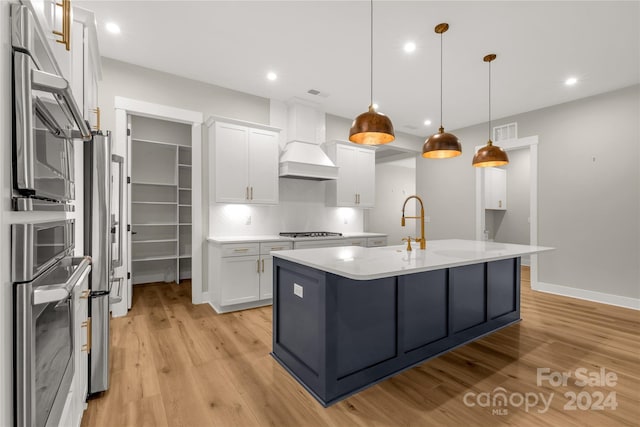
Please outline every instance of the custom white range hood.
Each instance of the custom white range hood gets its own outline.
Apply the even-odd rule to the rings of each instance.
[[[279,176],[282,177],[315,180],[327,180],[336,179],[338,175],[338,168],[320,147],[319,135],[324,135],[325,117],[323,112],[311,106],[296,100],[288,102],[287,117],[287,141],[280,158]]]

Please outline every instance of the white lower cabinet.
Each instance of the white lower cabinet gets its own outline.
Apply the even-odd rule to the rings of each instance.
[[[259,256],[233,256],[224,258],[221,261],[220,271],[221,287],[221,305],[225,306],[256,301],[260,298],[259,281]]]
[[[210,253],[211,278],[210,289],[214,309],[219,312],[225,312],[255,307],[271,303],[273,295],[273,258],[270,254],[271,251],[292,249],[292,242],[251,242],[249,243],[233,243],[214,245]]]
[[[382,236],[378,237],[368,237],[366,240],[366,246],[369,247],[376,247],[387,246],[387,236]]]
[[[73,305],[73,337],[74,347],[73,352],[74,374],[70,390],[67,396],[60,420],[59,427],[80,427],[82,419],[83,413],[87,406],[88,384],[88,337],[90,326],[90,319],[88,316],[88,303],[90,294],[89,287],[89,271],[87,271],[84,279],[79,282],[72,291]]]

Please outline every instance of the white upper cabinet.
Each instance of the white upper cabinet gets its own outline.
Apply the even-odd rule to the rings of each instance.
[[[81,109],[85,118],[89,123],[92,130],[101,130],[99,105],[98,104],[98,81],[102,79],[101,62],[97,39],[96,19],[93,12],[77,7],[73,7],[72,44],[73,69],[72,88],[76,101]]]
[[[76,102],[83,114],[85,120],[89,121],[92,130],[98,130],[99,115],[97,102],[98,98],[98,82],[101,78],[101,64],[97,36],[96,20],[94,13],[83,8],[72,6],[70,0],[24,0],[32,7],[48,41],[48,45],[61,72],[70,85]]]
[[[498,210],[506,210],[507,206],[507,197],[506,188],[507,174],[505,169],[491,167],[485,169],[485,209]]]
[[[215,139],[215,188],[216,202],[223,203],[247,203],[249,198],[249,173],[248,128],[221,122],[216,122],[214,127]]]
[[[278,179],[279,137],[278,130],[274,128],[250,126],[229,122],[215,120],[208,123],[210,139],[213,146],[212,153],[214,158],[212,162],[215,166],[215,201],[220,203],[277,204],[279,199],[278,192]]]
[[[334,141],[325,144],[326,152],[333,162],[339,167],[338,178],[327,183],[327,205],[332,206],[372,208],[375,203],[375,151],[371,148],[358,146],[348,142]]]
[[[279,199],[278,195],[279,191],[279,171],[278,167],[279,153],[279,135],[275,132],[258,129],[253,129],[249,128],[248,132],[249,140],[249,157],[248,155],[249,174],[250,202],[262,204],[277,204]]]

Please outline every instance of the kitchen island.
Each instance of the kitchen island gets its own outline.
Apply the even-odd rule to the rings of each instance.
[[[369,386],[450,350],[520,321],[520,256],[552,249],[544,247],[461,240],[429,241],[426,249],[409,251],[402,245],[373,248],[353,247],[324,248],[274,252],[274,266],[273,357],[290,373],[325,407]]]

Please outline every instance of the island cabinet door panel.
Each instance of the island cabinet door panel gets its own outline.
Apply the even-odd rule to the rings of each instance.
[[[489,320],[494,319],[505,314],[513,312],[517,310],[517,299],[518,291],[516,288],[519,281],[519,258],[489,262],[487,265],[487,282],[488,304],[488,316]]]
[[[279,345],[288,353],[294,356],[297,363],[303,365],[295,372],[300,376],[313,383],[318,380],[311,377],[320,375],[322,357],[324,353],[323,328],[324,289],[323,276],[308,274],[302,269],[284,267],[291,265],[283,261],[283,267],[276,269],[278,286],[276,290],[277,294],[276,319],[275,344]]]
[[[335,324],[331,325],[335,328],[335,344],[336,376],[338,380],[345,377],[397,356],[397,349],[396,282],[395,278],[388,278],[366,281],[360,281],[334,276],[335,280],[331,281],[332,289],[331,293],[336,295],[334,308],[328,307],[329,317],[335,319]]]
[[[450,297],[452,332],[457,333],[485,322],[486,318],[485,263],[457,267],[449,269]]]
[[[401,349],[405,353],[418,349],[448,336],[448,296],[447,269],[432,271],[402,276],[398,277],[399,314],[401,325],[399,329],[402,333]]]

